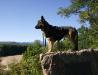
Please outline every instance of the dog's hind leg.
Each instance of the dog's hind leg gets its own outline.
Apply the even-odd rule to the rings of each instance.
[[[71,42],[73,47],[73,51],[79,50],[78,49],[78,33],[74,31],[70,30],[69,33],[69,38]]]
[[[48,52],[51,52],[53,50],[53,46],[55,42],[54,40],[49,38],[48,41]]]

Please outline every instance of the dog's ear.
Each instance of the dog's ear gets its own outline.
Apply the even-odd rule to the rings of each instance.
[[[42,16],[41,15],[41,20],[44,21],[45,21],[44,17]]]

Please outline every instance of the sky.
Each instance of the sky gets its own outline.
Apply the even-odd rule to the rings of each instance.
[[[46,18],[45,19],[49,22],[49,24],[56,26],[70,26],[78,28],[80,27],[80,22],[79,24],[78,18],[77,16],[73,16],[69,18],[66,18],[62,17],[59,15],[57,13],[60,7],[68,7],[70,4],[70,0],[0,0],[0,41],[6,41],[23,42],[31,42],[35,40],[42,40],[42,34],[41,30],[39,30],[35,29],[35,26],[42,15]]]

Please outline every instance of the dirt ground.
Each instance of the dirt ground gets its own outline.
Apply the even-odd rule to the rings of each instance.
[[[9,69],[8,66],[10,64],[15,64],[19,63],[22,59],[23,55],[16,55],[12,56],[0,57],[0,68],[1,70],[2,66],[4,66],[3,70],[8,70]]]

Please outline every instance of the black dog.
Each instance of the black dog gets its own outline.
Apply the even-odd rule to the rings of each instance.
[[[41,18],[38,22],[38,24],[34,27],[37,29],[41,29],[44,33],[46,37],[46,39],[47,37],[49,42],[48,45],[49,51],[47,52],[51,52],[52,48],[53,48],[54,42],[58,41],[65,37],[68,37],[71,42],[72,42],[73,46],[73,50],[78,50],[78,33],[76,29],[71,27],[59,27],[50,25],[44,18],[42,15]]]

